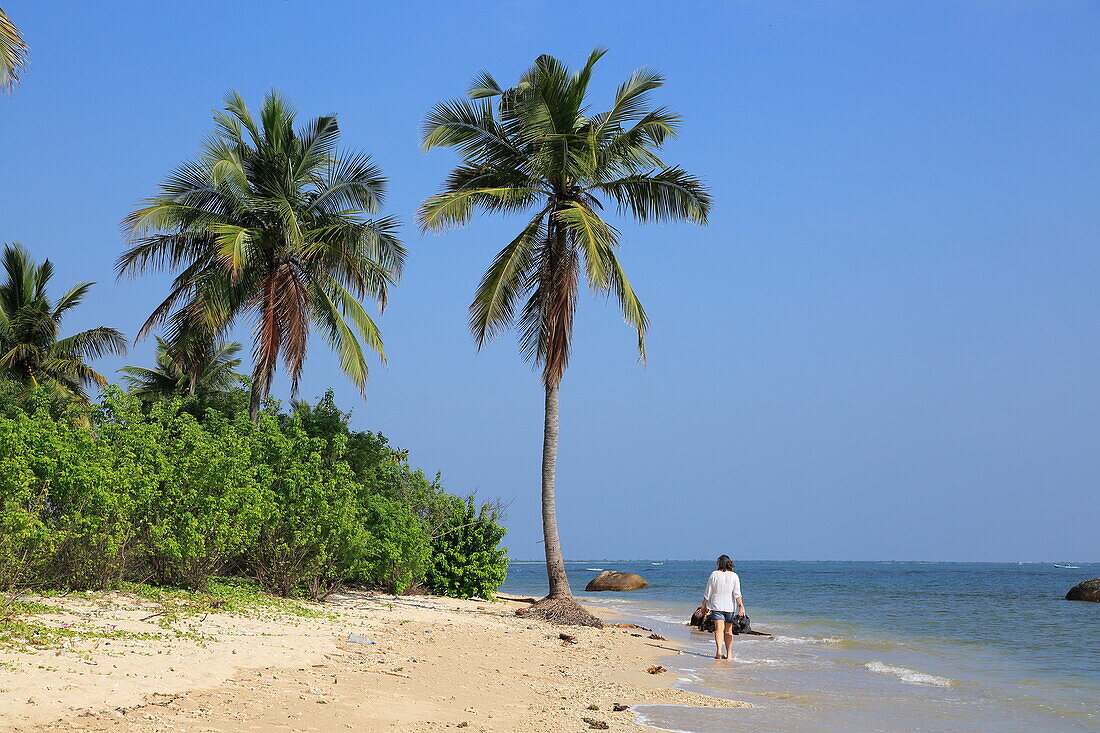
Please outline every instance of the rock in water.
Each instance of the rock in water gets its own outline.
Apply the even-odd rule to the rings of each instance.
[[[644,589],[648,587],[647,581],[639,575],[632,573],[625,573],[614,571],[604,571],[590,581],[585,588],[586,591],[626,591],[638,589]]]
[[[1082,582],[1072,588],[1065,596],[1066,600],[1072,600],[1100,602],[1100,577],[1096,577]]]

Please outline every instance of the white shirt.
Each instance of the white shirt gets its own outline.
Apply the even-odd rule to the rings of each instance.
[[[735,598],[741,598],[739,577],[736,572],[715,570],[709,577],[704,596],[709,610],[731,612],[736,610]]]

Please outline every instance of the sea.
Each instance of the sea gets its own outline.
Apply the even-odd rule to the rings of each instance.
[[[752,628],[772,637],[735,636],[733,660],[715,661],[712,638],[685,625],[699,602],[714,561],[570,561],[566,568],[575,594],[589,604],[611,608],[676,643],[645,640],[668,653],[660,662],[685,690],[752,703],[752,708],[696,708],[668,705],[636,706],[639,722],[657,729],[693,733],[744,730],[769,731],[1017,731],[1040,732],[1100,730],[1100,603],[1064,601],[1065,593],[1079,581],[1100,575],[1100,564],[1078,563],[1078,570],[1037,563],[836,562],[738,561],[736,566]],[[545,595],[547,587],[543,562],[513,562],[501,591],[536,596]],[[584,586],[603,569],[639,573],[650,583],[647,589],[623,593],[585,593]]]

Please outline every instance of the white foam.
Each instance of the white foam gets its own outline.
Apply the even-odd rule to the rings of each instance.
[[[870,672],[893,675],[906,682],[937,686],[950,686],[954,682],[949,679],[902,667],[887,665],[878,660],[874,660],[864,665]]]
[[[784,660],[765,658],[745,658],[735,655],[733,661],[743,664],[757,664],[770,665],[778,667],[789,667],[795,664],[792,660]]]
[[[803,637],[793,637],[778,635],[773,637],[773,642],[792,644],[804,644],[815,643],[816,640]]]

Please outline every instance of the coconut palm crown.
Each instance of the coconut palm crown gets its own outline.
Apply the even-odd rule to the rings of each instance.
[[[119,331],[103,326],[83,331],[64,338],[59,337],[62,321],[71,310],[80,305],[93,283],[84,282],[74,285],[55,303],[46,292],[55,271],[49,259],[36,265],[24,246],[12,243],[5,245],[0,261],[6,279],[0,284],[0,376],[29,388],[42,387],[65,397],[87,400],[87,388],[106,386],[107,379],[88,365],[86,360],[125,353],[127,341]]]
[[[569,359],[574,315],[582,275],[594,292],[614,294],[627,323],[637,331],[639,355],[644,360],[647,316],[616,254],[621,233],[604,218],[609,205],[639,221],[684,221],[706,224],[712,198],[700,179],[660,158],[661,147],[678,132],[680,118],[670,110],[650,104],[650,94],[665,81],[655,70],[639,69],[620,85],[608,110],[596,112],[589,108],[587,94],[594,67],[606,50],[596,49],[581,69],[572,73],[561,60],[541,55],[512,88],[504,88],[485,71],[476,77],[466,98],[442,102],[429,113],[423,124],[423,148],[451,147],[463,157],[444,182],[441,191],[423,202],[418,214],[425,231],[469,223],[475,211],[525,215],[521,231],[497,255],[480,282],[471,305],[469,325],[479,346],[516,325],[523,355],[541,368],[546,397],[543,474],[543,519],[551,598],[571,596],[557,536],[553,478],[556,463],[558,387]]]
[[[368,371],[364,346],[384,358],[381,333],[359,300],[368,296],[384,308],[389,288],[398,279],[406,252],[395,235],[397,221],[391,217],[372,218],[381,208],[387,181],[367,155],[337,150],[340,133],[335,116],[321,116],[295,130],[296,111],[275,91],[268,94],[257,117],[251,113],[237,91],[227,94],[224,110],[214,114],[215,129],[196,160],[181,165],[162,183],[159,193],[125,219],[124,226],[134,242],[118,261],[119,276],[151,269],[169,269],[177,272],[167,298],[153,311],[138,337],[167,322],[167,340],[185,347],[189,339],[207,343],[225,335],[242,316],[253,321],[253,365],[250,413],[255,421],[280,359],[296,394],[311,328],[318,328],[337,353],[344,373],[364,392]]]
[[[119,369],[132,394],[145,401],[174,396],[194,396],[203,397],[224,394],[247,378],[234,370],[243,362],[235,356],[241,349],[241,343],[223,341],[206,344],[190,353],[182,354],[164,339],[158,337],[153,367],[126,366]]]

